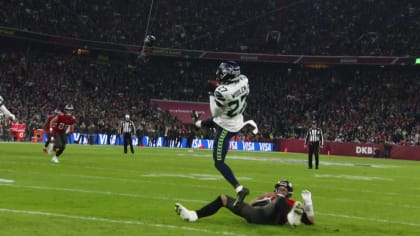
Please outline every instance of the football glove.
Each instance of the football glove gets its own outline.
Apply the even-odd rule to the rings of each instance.
[[[311,192],[307,190],[303,190],[301,195],[304,202],[304,212],[308,215],[306,216],[313,217],[314,215],[314,210],[311,196]]]
[[[305,204],[306,205],[312,205],[312,203],[311,192],[308,190],[303,190],[301,194],[303,200]]]
[[[196,110],[192,110],[191,115],[191,117],[194,122],[194,123],[199,120],[200,115]]]
[[[297,201],[296,200],[293,207],[287,215],[287,219],[289,223],[292,227],[295,227],[301,224],[301,218],[304,210],[303,209],[303,205],[301,202]]]

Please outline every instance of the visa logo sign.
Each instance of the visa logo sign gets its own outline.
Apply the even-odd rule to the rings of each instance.
[[[272,144],[270,143],[259,143],[259,151],[268,152],[274,151],[272,149]]]
[[[255,151],[272,152],[274,147],[272,143],[249,142],[238,141],[230,141],[229,144],[229,150],[236,150],[251,151]],[[213,149],[213,146],[216,145],[213,139],[194,139],[192,142],[192,148],[207,149]]]

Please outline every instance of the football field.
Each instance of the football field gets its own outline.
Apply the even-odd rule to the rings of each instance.
[[[190,209],[199,209],[222,193],[236,197],[234,190],[215,168],[209,150],[154,148],[135,148],[135,154],[123,154],[123,146],[112,146],[68,145],[58,164],[50,163],[51,155],[42,153],[43,143],[0,143],[0,235],[78,235],[100,236],[111,235],[192,235],[196,236],[243,235],[346,235],[350,236],[391,235],[413,236],[420,235],[420,162],[383,159],[342,157],[321,155],[320,170],[307,170],[306,155],[289,153],[266,153],[230,151],[226,163],[230,166],[241,183],[251,190],[246,202],[263,192],[273,191],[274,184],[281,179],[287,179],[294,184],[294,200],[301,200],[300,192],[306,188],[312,192],[316,224],[312,226],[302,225],[298,227],[253,225],[223,208],[216,214],[193,223],[182,221],[174,211],[174,205],[177,201]]]

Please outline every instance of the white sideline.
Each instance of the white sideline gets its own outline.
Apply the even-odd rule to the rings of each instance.
[[[97,217],[70,215],[64,214],[38,211],[18,210],[14,209],[0,208],[0,212],[17,214],[48,216],[66,218],[71,219],[91,221],[109,223],[117,224],[136,225],[142,225],[150,227],[163,228],[181,230],[196,231],[194,232],[213,234],[220,235],[239,235],[235,232],[216,231],[190,227],[173,225],[157,224],[146,223],[141,221],[121,220],[117,220]]]

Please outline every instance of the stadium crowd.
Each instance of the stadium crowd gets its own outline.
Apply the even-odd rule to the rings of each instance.
[[[222,0],[204,1],[153,1],[138,0],[118,1],[83,1],[45,0],[33,1],[9,0],[0,2],[0,20],[3,26],[17,28],[47,34],[51,34],[89,40],[128,44],[141,45],[145,36],[146,27],[149,21],[148,32],[159,38],[155,46],[161,47],[218,51],[251,52],[304,55],[371,55],[400,56],[420,54],[420,38],[417,33],[420,22],[420,2],[407,0],[394,1],[376,0],[351,1],[345,0],[333,0],[265,1],[265,5],[258,0],[226,1]],[[149,22],[150,5],[152,10]]]
[[[420,54],[420,37],[416,34],[420,20],[420,3],[408,0],[394,1],[303,0],[290,2],[286,1],[267,1],[265,5],[256,0],[230,1],[155,1],[151,12],[149,33],[158,36],[155,46],[162,47],[223,51],[323,55],[389,55],[400,56]],[[151,58],[146,62],[122,60],[99,61],[88,56],[66,55],[43,52],[32,48],[27,50],[2,51],[0,57],[0,92],[19,119],[27,124],[28,129],[41,126],[46,115],[68,102],[72,102],[75,106],[79,130],[84,133],[103,132],[115,133],[118,121],[126,114],[130,113],[138,128],[138,135],[146,134],[152,137],[172,133],[176,136],[209,135],[208,133],[196,134],[192,127],[183,124],[150,103],[151,98],[193,101],[207,101],[206,81],[213,78],[219,61],[199,61],[169,58]],[[243,63],[242,70],[250,79],[251,95],[246,114],[259,123],[261,132],[259,139],[292,138],[303,138],[304,132],[314,117],[318,120],[327,140],[419,145],[420,126],[419,121],[419,73],[410,67],[389,68],[373,67],[345,67],[320,70],[307,69],[290,65]],[[103,41],[124,44],[142,44],[148,19],[150,1],[79,1],[52,0],[26,1],[9,0],[0,2],[0,25],[36,32],[97,41]]]
[[[178,135],[187,136],[195,132],[192,127],[183,124],[150,103],[151,98],[190,101],[207,101],[207,79],[214,79],[214,73],[219,61],[190,60],[171,58],[152,58],[146,63],[130,63],[130,61],[117,61],[101,62],[87,56],[65,56],[33,51],[27,54],[5,53],[1,55],[0,73],[2,78],[0,82],[0,91],[18,118],[27,122],[27,128],[40,126],[47,114],[69,102],[74,104],[78,121],[78,129],[83,133],[115,133],[118,122],[124,114],[131,114],[140,135],[166,136],[171,128],[182,132]],[[371,67],[348,67],[319,70],[275,64],[243,63],[241,71],[250,78],[251,95],[249,99],[246,116],[257,121],[260,127],[261,135],[258,139],[293,138],[303,138],[306,129],[314,118],[318,120],[324,132],[325,139],[342,142],[393,143],[405,145],[419,145],[420,127],[419,117],[420,99],[418,95],[420,76],[415,69],[408,67],[393,68]]]

